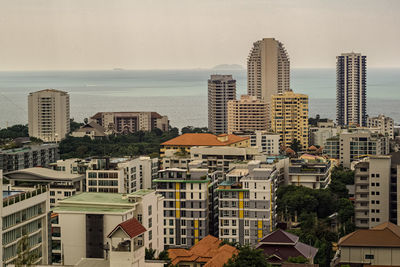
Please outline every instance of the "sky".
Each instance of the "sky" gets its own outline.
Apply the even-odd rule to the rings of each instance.
[[[353,51],[367,55],[368,67],[400,67],[400,1],[394,0],[222,0],[41,0],[0,0],[0,71],[9,70],[93,70],[119,68],[130,69],[166,69],[209,68],[219,64],[239,64],[244,66],[253,42],[266,37],[274,37],[284,44],[289,54],[292,68],[331,68],[335,66],[335,57],[341,53]]]

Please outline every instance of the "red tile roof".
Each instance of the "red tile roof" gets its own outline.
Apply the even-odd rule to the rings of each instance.
[[[379,225],[371,229],[361,229],[351,233],[341,238],[338,243],[339,246],[346,246],[369,247],[400,247],[400,227],[390,222],[386,222]]]
[[[227,135],[225,134],[217,136],[209,133],[186,133],[165,142],[160,145],[167,146],[224,146],[229,145],[243,141],[249,139],[249,137],[243,137],[231,134]],[[228,139],[224,142],[223,139]]]
[[[112,230],[108,236],[109,237],[111,237],[114,232],[118,229],[120,228],[121,229],[131,238],[133,238],[145,232],[146,232],[146,230],[138,220],[134,218],[128,220],[123,222],[118,225]]]
[[[234,246],[227,245],[219,246],[222,241],[215,237],[208,235],[188,250],[180,248],[168,250],[169,256],[173,265],[176,265],[182,262],[183,263],[191,262],[204,263],[204,267],[221,267],[234,255],[238,253],[238,251]]]

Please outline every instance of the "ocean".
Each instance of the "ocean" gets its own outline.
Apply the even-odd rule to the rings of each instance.
[[[188,125],[197,126],[207,126],[207,80],[211,74],[232,74],[237,81],[237,95],[246,94],[246,70],[233,70],[193,69],[189,70],[122,70],[88,71],[40,71],[0,72],[0,128],[16,124],[27,124],[27,96],[31,92],[47,88],[53,88],[70,92],[70,101],[71,117],[80,122],[100,111],[155,111],[168,116],[173,127],[181,128]],[[296,92],[308,94],[310,99],[309,112],[311,117],[319,113],[321,117],[335,119],[336,74],[335,69],[291,69],[291,88]],[[367,109],[370,116],[384,114],[393,118],[396,122],[400,122],[400,69],[377,69],[369,68],[367,74]]]

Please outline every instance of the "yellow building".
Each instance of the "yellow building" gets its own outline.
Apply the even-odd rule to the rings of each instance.
[[[203,147],[210,146],[219,146],[242,147],[250,147],[250,137],[243,137],[231,134],[225,134],[215,135],[208,133],[187,133],[167,141],[161,144],[160,153],[160,157],[164,157],[166,150],[185,151],[190,154],[190,148],[197,146]]]
[[[272,131],[280,135],[280,144],[287,147],[291,145],[295,139],[300,142],[302,149],[308,149],[308,96],[304,94],[297,94],[292,91],[287,91],[282,94],[274,95],[272,96],[271,111],[271,127]]]

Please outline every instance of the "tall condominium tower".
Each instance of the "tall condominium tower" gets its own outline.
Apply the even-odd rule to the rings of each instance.
[[[337,57],[337,121],[338,125],[355,125],[366,126],[367,123],[366,106],[366,56],[363,56],[359,53],[355,53],[345,53]]]
[[[57,142],[62,140],[70,131],[70,105],[69,96],[67,92],[51,89],[47,89],[31,93],[28,95],[28,114],[29,136],[41,139],[45,142]]]
[[[289,57],[282,43],[272,38],[265,38],[254,43],[249,55],[247,63],[248,85],[248,94],[255,96],[259,99],[264,99],[269,103],[271,100],[271,95],[282,93],[290,89],[290,64]]]
[[[232,75],[212,75],[208,81],[208,128],[212,133],[217,134],[227,133],[228,109],[227,111],[228,100],[236,100],[236,80],[232,79]]]
[[[271,127],[272,131],[280,135],[280,139],[281,145],[288,147],[296,140],[300,142],[302,149],[308,149],[308,96],[303,94],[296,94],[292,91],[287,91],[282,94],[274,95],[272,96],[271,113]]]
[[[268,111],[268,106],[264,100],[258,99],[254,96],[242,95],[240,100],[230,100],[228,103],[228,133],[231,134],[236,132],[257,131],[264,131],[268,129],[269,116]]]

